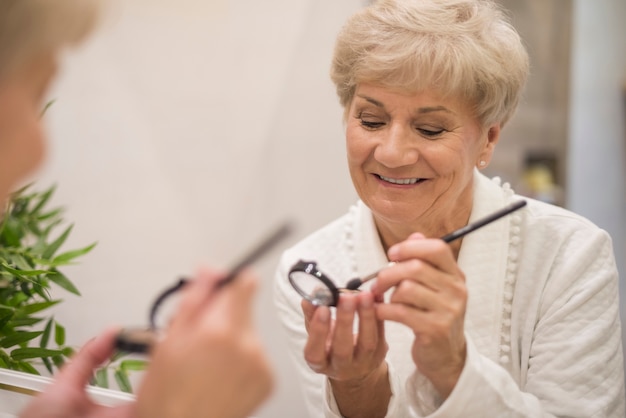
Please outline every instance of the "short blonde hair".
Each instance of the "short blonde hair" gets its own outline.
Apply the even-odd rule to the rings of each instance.
[[[26,62],[40,54],[56,51],[64,46],[79,42],[88,34],[96,22],[98,14],[98,0],[0,0],[0,76],[18,68]]]
[[[496,123],[505,124],[515,111],[529,71],[528,54],[518,34],[508,21],[503,11],[492,0],[380,0],[351,17],[340,32],[336,43],[331,71],[331,76],[341,103],[347,112],[354,95],[357,84],[365,82],[416,93],[426,89],[434,89],[442,95],[460,98],[473,107],[475,114],[484,127]]]

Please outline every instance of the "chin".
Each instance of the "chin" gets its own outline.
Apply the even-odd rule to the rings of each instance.
[[[415,222],[418,221],[423,211],[420,204],[405,202],[385,202],[373,201],[371,202],[365,202],[372,212],[375,219],[389,223],[405,225],[410,225]]]

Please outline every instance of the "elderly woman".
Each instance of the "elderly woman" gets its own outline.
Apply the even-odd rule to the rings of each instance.
[[[303,386],[310,417],[549,417],[622,417],[625,413],[623,365],[618,304],[618,279],[610,237],[586,219],[563,209],[529,199],[526,208],[447,245],[440,237],[519,199],[508,184],[486,178],[480,171],[489,165],[503,127],[515,111],[528,71],[528,58],[519,36],[493,1],[481,0],[381,0],[351,17],[338,36],[331,72],[344,112],[349,172],[360,200],[344,215],[284,252],[277,273],[275,300]],[[350,279],[381,270],[373,284],[357,295],[342,293],[336,310],[303,301],[288,282],[289,269],[300,260],[311,260],[341,288]]]
[[[94,370],[112,354],[117,330],[111,329],[86,345],[60,373],[55,382],[23,411],[21,418],[150,417],[247,417],[268,396],[271,386],[271,374],[257,334],[252,326],[251,309],[256,277],[250,273],[243,273],[241,278],[218,292],[213,291],[215,282],[222,275],[205,271],[198,274],[197,280],[190,286],[166,336],[153,351],[149,368],[144,377],[135,402],[115,408],[108,408],[95,404],[88,396],[85,388]],[[46,90],[55,74],[58,55],[63,47],[80,41],[94,24],[97,14],[94,2],[90,0],[0,0],[0,200],[5,200],[9,192],[39,165],[44,155],[45,142],[40,120]]]

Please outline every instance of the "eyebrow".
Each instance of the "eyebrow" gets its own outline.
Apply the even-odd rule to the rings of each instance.
[[[417,109],[417,113],[422,114],[436,112],[441,111],[452,114],[456,113],[444,106],[427,106],[425,107],[421,107]],[[365,95],[357,94],[358,97],[363,99],[376,106],[384,109],[385,107],[383,103],[375,99]]]

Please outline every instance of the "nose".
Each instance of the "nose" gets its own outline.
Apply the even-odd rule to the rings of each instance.
[[[419,158],[419,153],[417,148],[418,142],[411,129],[398,124],[390,126],[381,136],[381,139],[374,152],[374,158],[380,163],[389,168],[397,168],[413,164],[417,162]]]

